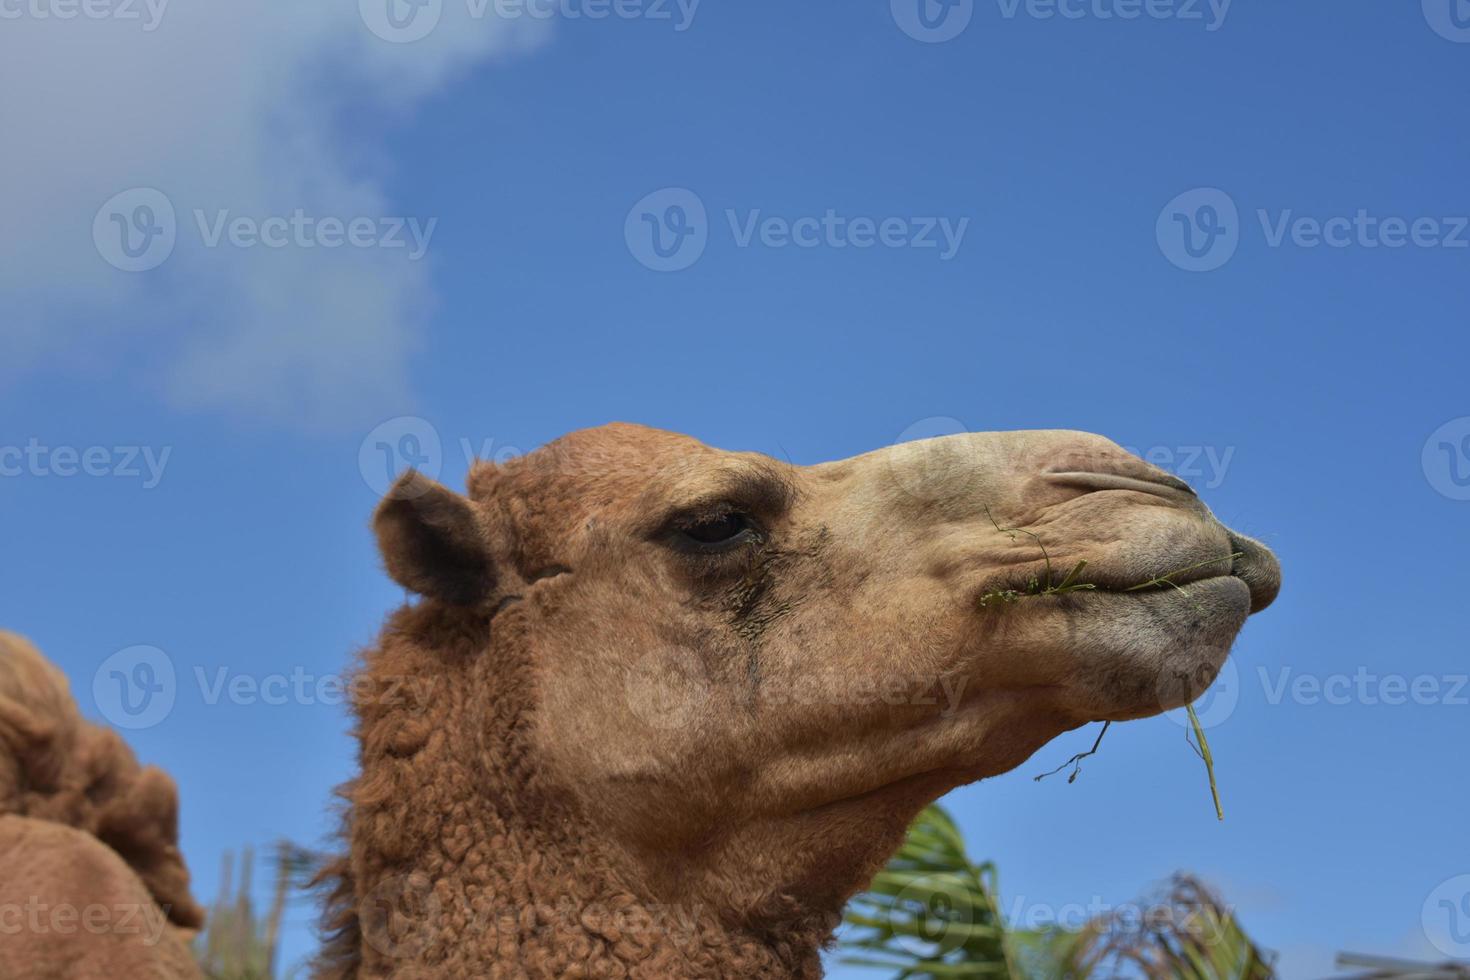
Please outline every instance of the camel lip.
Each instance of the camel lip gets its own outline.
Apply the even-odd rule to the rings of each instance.
[[[1064,599],[1093,595],[1130,596],[1138,598],[1162,591],[1174,590],[1182,591],[1193,585],[1224,578],[1239,578],[1250,587],[1252,582],[1238,568],[1239,556],[1232,553],[1149,578],[1126,581],[1115,573],[1105,572],[1099,577],[1090,576],[1086,567],[1078,576],[1078,581],[1063,587],[1075,565],[1052,565],[1050,586],[1041,586],[1037,579],[1016,577],[984,590],[982,596],[1010,597],[1014,599]],[[1222,570],[1210,570],[1216,566],[1227,566]]]
[[[1162,576],[1157,580],[1144,582],[1134,586],[1122,588],[1106,586],[1101,586],[1095,591],[1117,595],[1141,595],[1173,589],[1183,589],[1190,586],[1227,578],[1240,578],[1232,571],[1226,571],[1180,580]],[[1222,563],[1231,559],[1227,557],[1220,559]]]

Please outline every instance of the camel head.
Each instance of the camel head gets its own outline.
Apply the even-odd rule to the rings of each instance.
[[[660,896],[727,894],[731,905],[794,901],[808,908],[836,909],[887,856],[918,809],[953,786],[1009,770],[1054,736],[1090,721],[1137,719],[1183,705],[1214,678],[1248,615],[1269,605],[1279,588],[1279,567],[1269,550],[1221,525],[1185,483],[1095,435],[1064,431],[973,433],[893,446],[839,462],[801,467],[754,453],[720,451],[683,435],[614,424],[578,432],[503,465],[477,464],[464,497],[413,473],[405,476],[379,508],[375,525],[389,572],[428,607],[463,611],[488,624],[486,643],[517,652],[487,677],[480,718],[496,717],[497,684],[531,692],[520,724],[539,786],[565,799],[598,828],[640,889]]]

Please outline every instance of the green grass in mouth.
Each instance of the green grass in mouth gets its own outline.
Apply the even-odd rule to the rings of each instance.
[[[986,513],[996,530],[1007,535],[1013,540],[1018,533],[1031,537],[1041,551],[1045,568],[1045,581],[1033,576],[1024,591],[1012,589],[996,590],[983,594],[978,601],[981,607],[1010,604],[1026,598],[1064,595],[1080,591],[1097,590],[1097,584],[1082,582],[1080,578],[1088,563],[1086,559],[1079,560],[1060,581],[1055,581],[1049,555],[1039,534],[1019,527],[1001,528],[987,506]],[[1213,803],[1218,820],[1224,820],[1211,749],[1193,705],[1189,704],[1187,708],[1193,739],[1186,733],[1186,740],[1205,763]],[[1172,587],[1188,598],[1190,593],[1175,581],[1174,577],[1201,568],[1242,557],[1244,553],[1236,552],[1224,557],[1206,560],[1180,568],[1118,591],[1125,593],[1157,588]],[[1103,737],[1112,722],[1105,722],[1092,748],[1086,752],[1077,754],[1054,770],[1034,777],[1038,781],[1072,766],[1067,783],[1073,783],[1081,773],[1081,761],[1097,753]]]

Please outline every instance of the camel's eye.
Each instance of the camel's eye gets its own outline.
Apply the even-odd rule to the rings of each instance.
[[[677,532],[680,541],[688,546],[704,551],[721,550],[742,544],[754,536],[755,526],[749,517],[737,511],[726,511],[721,513],[696,519],[679,527]]]

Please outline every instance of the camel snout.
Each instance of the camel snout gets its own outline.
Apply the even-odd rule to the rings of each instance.
[[[1251,596],[1251,614],[1257,613],[1268,607],[1278,596],[1281,586],[1281,569],[1279,561],[1271,550],[1261,543],[1248,537],[1228,531],[1232,550],[1240,555],[1233,561],[1232,574],[1246,582]]]

